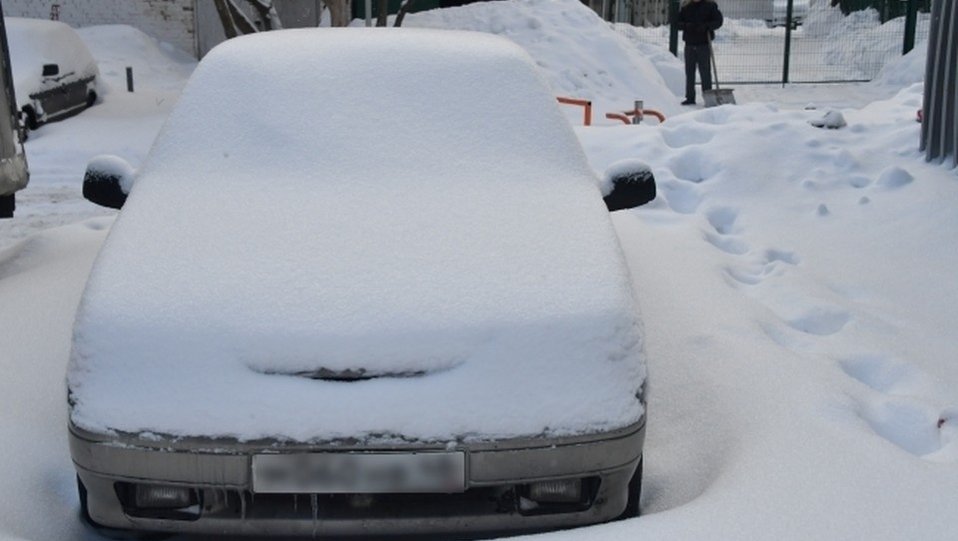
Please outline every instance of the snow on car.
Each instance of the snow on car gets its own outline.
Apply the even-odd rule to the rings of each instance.
[[[645,414],[643,340],[628,271],[608,213],[654,198],[654,185],[645,166],[617,167],[606,202],[577,140],[527,54],[506,39],[477,33],[422,30],[307,29],[272,32],[227,41],[202,60],[139,172],[109,157],[91,163],[84,192],[96,201],[102,187],[119,196],[100,200],[123,208],[91,272],[77,316],[68,376],[71,444],[85,517],[100,526],[163,531],[285,534],[537,529],[592,523],[638,513]]]
[[[17,103],[22,113],[24,124],[30,129],[37,129],[40,124],[64,118],[77,113],[96,102],[98,66],[83,41],[71,27],[61,22],[37,19],[7,18],[6,23]]]

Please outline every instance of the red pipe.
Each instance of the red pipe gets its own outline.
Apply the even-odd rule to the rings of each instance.
[[[629,117],[636,115],[636,111],[626,111],[622,113],[606,113],[606,118],[612,120],[619,120],[626,124],[631,124],[631,121]],[[665,116],[661,112],[650,109],[641,110],[642,115],[650,115],[656,117],[659,121],[661,123],[665,121]]]
[[[592,118],[592,103],[590,100],[586,100],[563,97],[556,97],[557,101],[563,104],[580,106],[584,108],[584,126],[591,126]]]
[[[606,113],[606,118],[612,120],[619,120],[628,125],[632,124],[629,117],[624,114],[618,113]]]

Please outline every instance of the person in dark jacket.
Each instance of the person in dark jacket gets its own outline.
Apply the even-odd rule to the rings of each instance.
[[[681,105],[695,105],[695,72],[697,67],[701,78],[703,91],[712,89],[710,42],[714,35],[714,31],[721,27],[723,23],[723,16],[714,0],[684,0],[677,17],[677,26],[683,32],[685,69],[686,77],[686,98]]]

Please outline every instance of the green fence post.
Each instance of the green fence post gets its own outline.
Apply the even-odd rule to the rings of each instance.
[[[902,0],[907,3],[903,48],[903,55],[907,54],[914,48],[916,36],[917,17],[918,5],[918,0]]]
[[[669,5],[669,20],[670,24],[669,43],[669,49],[672,54],[677,57],[678,55],[678,34],[677,19],[680,0],[670,0]]]
[[[783,86],[788,83],[789,79],[790,56],[793,14],[793,4],[794,0],[787,0],[786,20],[785,41],[785,46],[783,62]]]

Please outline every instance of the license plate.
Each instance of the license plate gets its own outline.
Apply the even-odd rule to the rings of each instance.
[[[465,490],[465,454],[461,452],[425,452],[421,453],[333,453],[273,454],[253,455],[252,460],[252,478],[253,492],[260,493],[390,493],[461,492]]]

